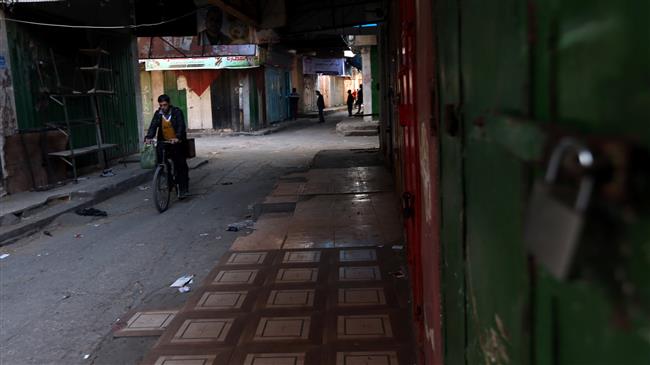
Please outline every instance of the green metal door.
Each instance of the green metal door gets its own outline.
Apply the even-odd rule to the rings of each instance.
[[[529,364],[529,337],[525,320],[528,295],[527,259],[522,240],[522,215],[525,200],[524,161],[490,133],[485,120],[497,113],[525,114],[527,105],[525,90],[527,79],[527,51],[521,46],[526,44],[525,2],[506,0],[495,3],[472,1],[437,1],[438,52],[440,64],[439,78],[442,131],[440,139],[442,223],[441,240],[444,253],[444,295],[446,364]]]
[[[507,136],[489,134],[488,128],[492,127],[486,119],[495,114],[526,115],[527,99],[526,93],[528,70],[526,42],[526,3],[518,0],[504,0],[493,2],[472,0],[460,2],[460,68],[464,146],[463,150],[464,160],[463,171],[465,203],[465,237],[467,321],[467,364],[528,364],[528,335],[526,329],[525,317],[528,295],[527,261],[522,238],[522,213],[524,209],[525,190],[522,160],[502,145],[499,139]]]
[[[650,191],[650,127],[650,53],[645,45],[650,44],[647,22],[650,5],[629,1],[531,1],[501,0],[488,3],[475,0],[439,0],[435,2],[440,109],[441,244],[443,249],[444,326],[445,360],[447,364],[535,364],[539,365],[650,364]],[[544,173],[548,152],[562,135],[570,135],[586,142],[594,151],[599,167],[608,173],[592,171],[598,178],[569,279],[556,280],[528,256],[523,240],[524,214],[534,179]]]
[[[441,128],[440,137],[440,190],[441,234],[443,310],[444,360],[446,364],[465,364],[466,334],[466,307],[464,218],[463,167],[462,147],[463,137],[459,110],[461,105],[460,64],[458,21],[458,0],[436,1],[434,12],[437,16],[435,28],[438,59],[438,82]]]
[[[187,98],[186,96],[187,90],[179,90],[177,84],[177,77],[175,71],[163,71],[164,83],[164,93],[171,97],[171,104],[181,109],[186,120],[186,124],[188,123],[187,102]]]
[[[259,124],[259,99],[258,95],[259,91],[259,88],[257,84],[258,74],[254,71],[249,74],[248,80],[249,84],[249,99],[250,121],[250,126],[251,130],[256,130],[260,127]]]
[[[586,225],[574,262],[571,278],[562,281],[554,279],[542,268],[535,270],[534,321],[534,358],[539,365],[563,364],[620,365],[650,364],[650,201],[648,186],[650,179],[650,127],[650,63],[648,18],[650,3],[633,1],[578,0],[574,1],[535,1],[536,39],[532,46],[534,81],[533,98],[534,117],[543,125],[575,135],[589,144],[600,163],[610,170],[607,177],[601,179],[592,197],[591,205],[585,217]]]

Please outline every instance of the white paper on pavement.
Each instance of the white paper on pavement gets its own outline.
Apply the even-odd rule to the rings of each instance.
[[[182,287],[191,282],[194,276],[195,275],[186,275],[180,277],[174,282],[169,286],[171,287],[178,288]]]

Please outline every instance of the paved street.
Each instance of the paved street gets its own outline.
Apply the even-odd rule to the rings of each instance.
[[[173,202],[170,210],[162,214],[157,213],[150,198],[151,190],[142,185],[95,207],[109,212],[107,218],[94,219],[70,214],[62,216],[44,231],[2,249],[12,255],[0,261],[0,336],[2,364],[119,364],[136,362],[157,338],[112,339],[111,327],[120,316],[135,308],[142,309],[178,308],[188,298],[168,285],[182,274],[196,274],[195,282],[200,282],[237,237],[246,232],[226,232],[227,225],[247,218],[252,212],[251,208],[271,191],[279,176],[295,170],[305,169],[319,149],[377,148],[377,137],[342,137],[334,134],[334,124],[343,114],[329,117],[326,125],[318,125],[311,121],[302,122],[276,134],[258,137],[205,137],[197,140],[197,153],[210,162],[190,173],[193,198],[182,202]]]

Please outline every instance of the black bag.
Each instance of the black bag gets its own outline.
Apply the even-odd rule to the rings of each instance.
[[[188,159],[196,157],[196,153],[195,140],[194,138],[187,138],[185,143],[186,157]]]

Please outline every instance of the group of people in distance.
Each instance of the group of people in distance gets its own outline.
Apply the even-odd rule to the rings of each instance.
[[[363,96],[363,89],[362,85],[359,85],[359,89],[354,91],[350,90],[347,91],[347,98],[346,102],[348,111],[348,116],[353,116],[353,109],[355,105],[359,108],[355,114],[360,115],[362,114]],[[298,107],[300,96],[297,92],[297,88],[293,88],[291,93],[288,96],[290,107],[291,119],[297,119]],[[317,99],[317,105],[319,116],[319,123],[325,122],[324,115],[324,111],[325,105],[323,96],[320,91],[316,91]]]
[[[348,110],[348,116],[352,116],[353,105],[357,105],[358,109],[356,113],[357,115],[362,114],[363,96],[363,86],[359,84],[359,89],[354,91],[350,90],[347,91],[348,94],[346,103]]]

